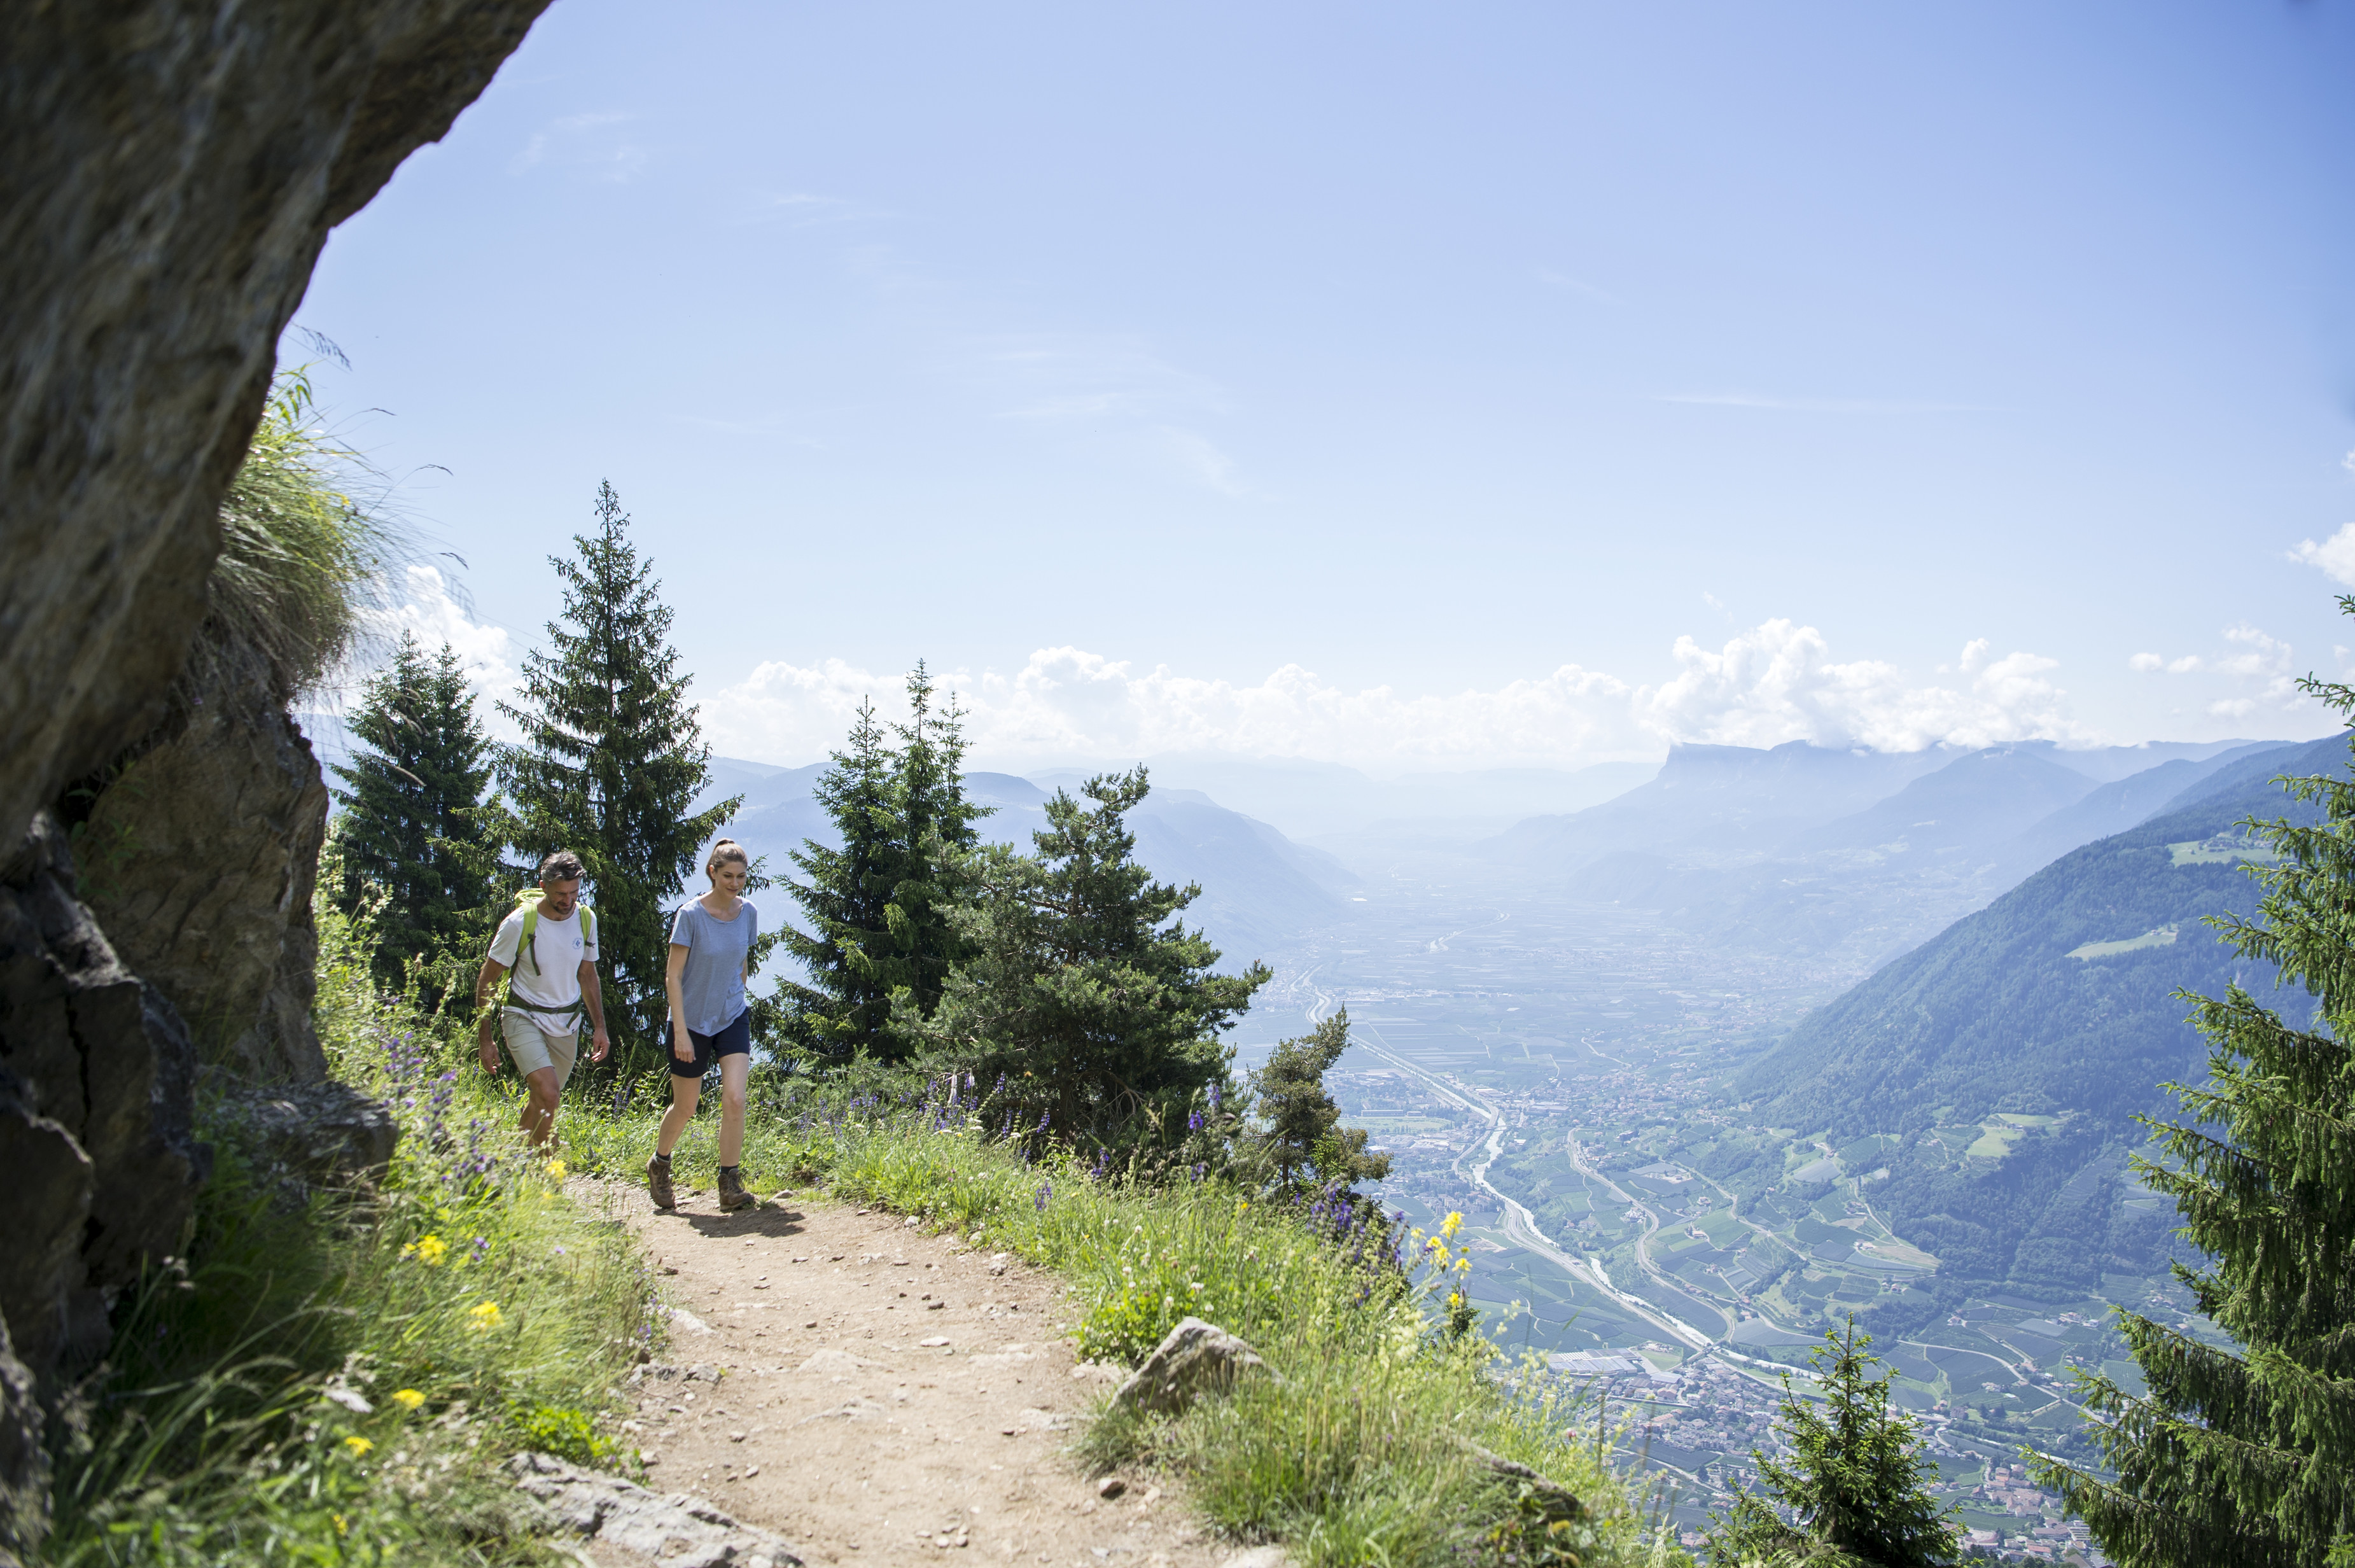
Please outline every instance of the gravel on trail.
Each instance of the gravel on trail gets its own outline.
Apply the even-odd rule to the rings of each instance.
[[[706,1497],[737,1519],[783,1535],[809,1564],[981,1560],[1061,1568],[1216,1568],[1238,1552],[1193,1521],[1165,1479],[1135,1475],[1112,1487],[1084,1474],[1067,1447],[1120,1374],[1075,1362],[1068,1334],[1074,1306],[1056,1276],[892,1215],[784,1193],[736,1214],[719,1214],[715,1195],[681,1187],[677,1212],[655,1213],[643,1189],[609,1188],[604,1196],[645,1239],[672,1316],[667,1347],[636,1376],[628,1436],[646,1457],[648,1488]],[[614,1568],[645,1560],[598,1545],[591,1555]]]

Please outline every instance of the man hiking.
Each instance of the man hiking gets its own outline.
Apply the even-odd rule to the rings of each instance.
[[[576,1062],[580,1023],[584,1010],[592,1029],[591,1061],[602,1062],[610,1050],[595,964],[598,955],[593,913],[578,903],[584,866],[571,851],[548,855],[539,867],[539,899],[520,901],[499,926],[478,979],[475,1001],[481,1017],[478,1047],[484,1069],[496,1075],[501,1062],[493,1031],[496,1022],[529,1092],[520,1125],[533,1147],[544,1146],[550,1139],[561,1091]],[[497,1012],[487,1010],[502,976],[507,977],[506,994]]]

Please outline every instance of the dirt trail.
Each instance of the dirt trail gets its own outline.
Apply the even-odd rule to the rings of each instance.
[[[636,1445],[649,1456],[649,1487],[705,1497],[738,1518],[783,1535],[808,1563],[894,1563],[957,1558],[1083,1568],[1213,1568],[1235,1553],[1188,1521],[1180,1500],[1135,1477],[1117,1499],[1102,1499],[1065,1450],[1103,1385],[1099,1370],[1076,1366],[1068,1338],[1069,1301],[1054,1276],[907,1225],[900,1216],[782,1196],[751,1210],[722,1217],[712,1194],[682,1191],[677,1214],[656,1215],[641,1189],[611,1195],[658,1260],[666,1300],[678,1309],[663,1359],[637,1386]]]

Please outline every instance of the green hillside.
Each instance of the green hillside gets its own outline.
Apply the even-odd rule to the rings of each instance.
[[[2203,916],[2253,908],[2255,889],[2244,870],[2249,848],[2232,826],[2243,816],[2277,817],[2293,809],[2272,778],[2345,768],[2349,740],[2340,736],[2245,761],[2197,785],[2149,823],[2076,849],[1805,1019],[1777,1050],[1748,1068],[1736,1085],[1764,1122],[1828,1130],[1836,1141],[1875,1131],[1904,1135],[1870,1199],[1902,1234],[1942,1258],[1941,1279],[2057,1288],[2097,1284],[2102,1270],[2139,1270],[2155,1264],[2172,1220],[2115,1179],[2138,1131],[2129,1118],[2161,1105],[2160,1082],[2198,1077],[2205,1053],[2174,990],[2218,994],[2232,980],[2270,994],[2270,976],[2255,976],[2200,923]]]

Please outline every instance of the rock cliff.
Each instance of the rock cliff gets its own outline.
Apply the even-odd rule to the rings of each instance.
[[[410,150],[442,134],[519,42],[547,0],[32,0],[11,8],[0,66],[0,1565],[36,1551],[46,1511],[42,1406],[105,1342],[109,1300],[147,1259],[178,1247],[206,1165],[188,1131],[196,1051],[174,1008],[124,964],[76,891],[63,831],[38,810],[155,732],[206,601],[222,496],[261,414],[276,348],[329,229],[368,200]],[[256,860],[226,895],[123,881],[108,896],[150,900],[149,914],[186,928],[140,947],[224,1027],[223,1058],[293,1077],[315,1070],[316,1043],[305,1047],[308,824],[318,816],[317,771],[293,733],[253,714],[211,718],[229,749],[281,752],[280,784],[247,798],[255,818],[205,826],[241,836]],[[196,829],[154,798],[110,806],[115,827],[166,849]],[[168,739],[141,759],[165,791],[207,765]]]
[[[326,1065],[311,1022],[316,947],[311,897],[330,803],[319,765],[278,695],[256,678],[214,689],[147,749],[123,765],[98,795],[75,845],[82,893],[123,961],[174,1002],[205,1061],[258,1081],[311,1083],[325,1077]]]

